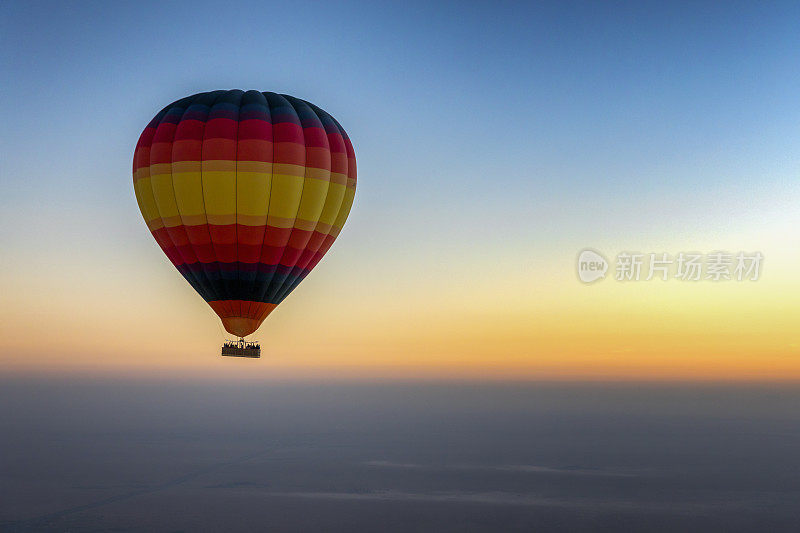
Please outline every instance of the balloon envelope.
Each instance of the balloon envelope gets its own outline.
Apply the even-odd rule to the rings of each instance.
[[[320,260],[337,237],[352,207],[356,184],[356,158],[349,137],[334,118],[311,103],[286,95],[259,91],[223,90],[197,94],[174,102],[159,112],[142,132],[134,154],[133,177],[136,198],[145,222],[169,260],[221,318],[226,331],[241,338],[254,332],[273,309],[298,285]]]

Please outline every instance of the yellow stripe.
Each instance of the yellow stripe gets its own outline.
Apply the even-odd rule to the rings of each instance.
[[[329,234],[337,235],[345,223],[353,204],[355,192],[355,188],[348,187],[345,192],[344,198],[341,207],[333,224],[333,229]]]
[[[246,222],[254,218],[266,220],[270,198],[272,183],[272,174],[263,172],[245,172],[241,170],[237,172],[236,195],[236,205],[237,221],[241,224],[258,226],[263,223],[248,223]]]
[[[269,204],[269,216],[291,219],[295,218],[299,205],[303,188],[304,178],[292,175],[273,173],[272,182]]]
[[[174,217],[179,217],[180,214],[175,200],[175,196],[173,191],[172,178],[171,174],[157,174],[151,176],[150,180],[154,198],[160,215],[162,219]]]
[[[203,195],[206,213],[210,220],[211,215],[235,215],[236,209],[236,176],[235,172],[227,171],[206,171],[204,166],[201,176]]]
[[[181,172],[172,174],[172,181],[174,189],[175,200],[180,214],[184,221],[202,218],[205,224],[205,209],[202,188],[202,181],[201,172],[198,171],[194,172]]]
[[[150,183],[150,177],[147,176],[134,183],[134,187],[138,205],[143,216],[146,222],[153,221],[157,219],[160,220],[160,216],[154,200]]]
[[[139,167],[134,173],[134,191],[142,215],[150,230],[181,225],[194,226],[206,224],[226,225],[235,223],[258,227],[266,224],[274,227],[312,230],[331,235],[338,234],[347,219],[354,200],[356,180],[343,174],[309,167],[259,162],[239,162],[230,170],[233,161],[218,161],[204,162],[188,161]],[[263,172],[274,167],[282,172]],[[305,176],[297,176],[299,170],[304,170]]]
[[[331,183],[326,200],[324,208],[319,218],[319,221],[325,224],[332,225],[334,224],[338,213],[341,207],[347,188],[343,185]]]
[[[306,177],[304,183],[302,197],[297,214],[297,219],[305,221],[318,221],[322,213],[328,191],[331,186],[330,182],[313,179]]]

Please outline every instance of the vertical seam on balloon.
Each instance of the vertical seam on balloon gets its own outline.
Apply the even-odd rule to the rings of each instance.
[[[350,141],[350,145],[352,149],[352,143],[344,129],[335,118],[331,117],[331,119],[339,131],[345,145],[345,154],[347,158],[347,164],[348,166],[346,175],[348,181],[350,178],[350,158],[347,152],[347,141]],[[345,204],[343,196],[343,201],[338,210],[334,223],[341,213]],[[339,227],[339,231],[341,231],[352,208],[352,202],[351,207],[344,219]],[[354,178],[353,194],[355,194],[356,183]],[[345,183],[345,196],[347,193],[347,181]],[[353,154],[354,160],[355,158],[355,154]],[[334,241],[338,236],[338,234],[334,239]]]
[[[146,211],[144,202],[140,201],[140,195],[136,190],[137,181],[142,181],[136,179],[136,172],[142,169],[141,161],[142,157],[140,151],[143,147],[141,142],[145,132],[150,129],[153,122],[159,122],[168,109],[164,108],[150,121],[140,136],[137,146],[134,152],[133,171],[133,179],[134,191],[140,211],[149,231],[155,236],[154,231],[150,229],[150,219]],[[151,149],[152,141],[152,135],[147,145],[148,150],[147,171],[149,175],[150,169],[149,150]],[[157,218],[161,218],[159,213]],[[154,136],[155,131],[152,132]],[[137,168],[137,161],[139,165]]]
[[[303,164],[304,171],[303,180],[301,186],[301,191],[295,215],[293,219],[292,226],[289,236],[276,265],[276,273],[282,264],[282,260],[286,251],[290,244],[299,212],[302,203],[305,186],[306,177],[308,173],[308,156],[304,129],[300,115],[293,101],[293,97],[286,95],[282,95],[289,103],[298,119],[300,125],[300,129],[303,140],[304,166]],[[275,300],[282,291],[284,285],[289,278],[289,273],[276,289],[274,298]],[[288,271],[291,273],[292,269]]]
[[[202,204],[202,214],[205,221],[204,225],[208,236],[208,242],[211,244],[210,232],[208,228],[208,221],[204,198],[202,178],[202,164],[203,138],[208,117],[210,113],[211,105],[206,105],[208,110],[202,123],[201,135],[199,140],[200,146],[200,153],[198,157],[198,164],[200,168],[200,183],[201,193],[200,197]],[[198,268],[207,281],[211,291],[211,301],[216,301],[220,299],[217,285],[209,274],[198,256]],[[208,104],[212,104],[216,101],[216,97],[210,96],[211,100]],[[202,95],[213,95],[213,93],[206,92]],[[195,243],[190,242],[193,248]]]
[[[253,279],[249,285],[249,289],[246,293],[252,295],[256,288],[258,284],[258,274],[259,266],[261,263],[261,248],[264,243],[264,234],[266,231],[266,227],[264,227],[261,236],[261,244],[258,248],[258,256],[253,266],[254,270],[253,275],[252,273]],[[263,94],[257,91],[253,91],[264,99],[264,106],[268,114],[269,112],[269,104]]]
[[[240,300],[239,295],[236,290],[239,278],[238,257],[238,227],[237,183],[239,178],[237,176],[238,164],[236,160],[238,152],[238,120],[241,103],[241,98],[236,113],[236,134],[233,140],[234,144],[234,152],[233,156],[234,168],[234,217],[233,221],[235,236],[234,244],[235,250],[234,261],[232,267],[236,267],[236,272],[231,281],[225,279],[223,283],[230,298],[234,300]],[[228,90],[226,94],[236,93],[236,90]],[[236,316],[241,316],[241,312]]]
[[[206,126],[209,118],[211,109],[221,95],[221,92],[210,100],[206,114],[205,119],[202,123],[202,127],[200,139],[200,155],[199,155],[200,175],[201,201],[203,206],[202,212],[205,223],[204,225],[208,236],[208,242],[212,247],[213,254],[213,245],[210,233],[207,210],[205,204],[203,181],[202,175],[203,155],[203,146]],[[203,266],[203,263],[198,260],[199,266],[208,280],[213,292],[214,301],[225,300],[219,289],[220,281],[214,281]],[[209,264],[209,269],[214,267]],[[217,270],[219,274],[219,268]]]
[[[279,263],[279,260],[274,266],[272,273],[266,278],[259,296],[259,301],[262,301],[266,300],[273,280],[277,271]],[[270,205],[268,206],[267,219],[267,223],[265,229],[265,238],[266,236],[266,232],[269,227],[269,208],[271,205],[271,201],[274,190],[274,186],[275,182],[274,178],[275,160],[275,145],[277,144],[275,141],[275,123],[273,119],[273,128],[272,132],[273,136],[273,160],[272,164],[273,172],[270,191]],[[284,98],[277,93],[270,93],[277,99]],[[263,243],[262,245],[262,253],[263,251]]]
[[[301,279],[299,276],[302,275],[302,270],[306,270],[308,266],[312,263],[314,256],[316,256],[322,248],[328,236],[323,239],[318,247],[314,250],[314,254],[307,260],[301,270],[301,272],[298,276],[297,281],[282,294],[282,299],[287,297],[299,284]],[[309,102],[306,102],[318,116],[323,115],[335,125],[340,135],[341,136],[343,129],[330,114],[320,108]],[[334,221],[341,209],[341,206],[344,200],[344,195],[342,198],[342,202],[336,212],[336,217],[334,217]],[[328,192],[325,196],[327,201],[327,194],[330,194],[331,187],[329,182]],[[322,221],[318,221],[314,231],[316,231]],[[348,168],[345,174],[349,171],[349,158],[347,161]],[[311,269],[308,269],[305,275],[309,274]],[[346,154],[346,146],[345,148],[345,156]]]
[[[216,261],[216,255],[214,251],[212,239],[211,238],[207,211],[205,203],[203,181],[202,171],[203,163],[203,149],[206,126],[212,109],[224,91],[220,91],[220,93],[209,102],[208,109],[205,119],[202,124],[202,130],[200,138],[200,153],[199,155],[200,175],[201,200],[203,207],[202,213],[205,220],[205,228],[208,235],[208,241],[212,248],[212,252]],[[220,293],[219,286],[221,283],[221,274],[217,264],[217,271],[220,275],[220,280],[215,283],[203,266],[203,264],[198,258],[198,265],[208,280],[212,289],[214,301],[224,300],[223,294]],[[209,263],[209,268],[213,267]]]
[[[169,105],[166,111],[159,120],[155,127],[155,130],[153,136],[150,141],[150,150],[148,154],[148,173],[150,180],[150,185],[151,193],[153,196],[153,204],[158,215],[165,233],[170,241],[175,246],[174,242],[166,229],[163,216],[158,205],[158,203],[155,198],[155,192],[153,188],[152,171],[152,152],[153,140],[158,131],[159,127],[169,112],[180,100],[179,100]]]
[[[277,296],[276,301],[281,302],[299,283],[296,276],[294,281],[281,288],[281,292]],[[326,192],[326,196],[323,202],[323,213],[330,191],[330,177],[329,175],[328,186]],[[319,118],[324,130],[324,124],[321,118],[312,105],[308,102],[304,101],[317,116]],[[318,219],[315,224],[314,228],[312,231],[312,239],[313,235],[320,223],[320,219]],[[292,270],[293,275],[298,268],[298,263],[296,263]],[[330,145],[329,144],[328,149],[330,155]],[[325,132],[326,138],[327,136],[327,132]],[[303,270],[301,266],[299,270]]]
[[[269,215],[274,182],[275,158],[275,145],[274,124],[272,108],[270,100],[267,96],[268,92],[263,92],[267,109],[269,113],[271,144],[272,152],[271,156],[270,187],[270,192],[268,198],[266,217],[264,225],[264,232],[262,236],[262,243],[259,252],[258,266],[256,279],[258,279],[258,275],[262,264],[261,260],[263,253],[264,244],[266,240],[266,236],[268,229]],[[263,301],[269,284],[262,282],[261,288],[258,301]]]
[[[332,246],[343,226],[349,213],[349,209],[342,223],[339,227],[336,235],[332,234],[338,226],[335,226],[337,220],[343,211],[345,204],[345,198],[347,194],[347,183],[345,180],[345,188],[341,202],[335,216],[330,230],[328,234],[321,244],[315,255],[317,255],[316,262],[309,270],[313,269]],[[350,158],[347,152],[347,142],[344,141],[349,139],[344,129],[333,116],[328,115],[335,127],[336,127],[344,145],[346,164],[345,178],[349,180],[350,168]],[[320,255],[320,251],[325,245],[326,241],[330,241],[326,248]]]
[[[269,281],[264,284],[264,290],[261,296],[260,300],[266,300],[269,293],[271,285],[280,266],[280,260],[286,245],[285,244],[281,254],[274,266],[274,270],[269,277]],[[297,115],[296,111],[287,98],[283,95],[275,93],[271,93],[276,97],[283,100],[288,103],[292,110]],[[274,170],[275,160],[275,152],[274,148],[275,144],[274,129],[273,127],[273,170]],[[273,189],[271,186],[270,199],[271,200]],[[276,124],[273,121],[273,126]],[[298,117],[298,123],[299,121],[299,115]],[[302,195],[302,189],[301,191],[301,197]],[[294,222],[292,224],[293,227]],[[269,211],[268,216],[269,218]]]
[[[300,256],[292,267],[290,275],[295,279],[289,283],[289,277],[285,280],[276,296],[276,300],[280,303],[293,289],[291,288],[299,283],[295,281],[299,275],[298,271],[302,271],[302,267],[298,267]],[[313,229],[311,231],[311,235],[309,239],[313,238],[314,233],[320,222],[321,215],[324,211],[331,189],[331,169],[329,169],[329,177],[324,199],[322,209]],[[320,123],[327,142],[327,133],[322,119],[312,105],[308,102],[298,99],[308,106],[310,111],[315,114]],[[331,158],[330,144],[328,143],[328,153]],[[308,249],[308,242],[301,254]],[[332,163],[328,166],[333,166]]]
[[[281,260],[286,247],[288,244],[288,238],[281,251],[281,254],[278,258],[274,266],[274,270],[269,278],[269,282],[265,284],[265,291],[261,299],[266,299],[270,292],[271,287],[277,273],[281,265]],[[299,123],[300,119],[290,100],[284,95],[280,94],[276,94],[276,96],[282,99],[289,104],[289,106],[297,117]],[[305,172],[304,170],[303,186],[304,188]],[[303,136],[303,146],[305,146],[305,139]],[[304,152],[304,164],[305,162],[305,150]],[[298,212],[299,210],[299,205],[300,201],[298,201]],[[294,227],[294,219],[291,226]],[[302,189],[301,190],[301,200],[302,198]],[[296,221],[296,214],[294,218]],[[290,230],[290,237],[291,235],[291,228]],[[302,125],[300,127],[302,131]],[[305,169],[305,164],[303,166]]]
[[[151,220],[156,220],[148,218],[144,205],[144,202],[140,202],[140,196],[136,190],[137,181],[134,173],[134,191],[141,213],[150,232],[161,249],[161,246],[156,236],[155,230],[151,230],[149,226]],[[150,128],[152,123],[156,121],[156,127],[168,110],[171,105],[162,109],[147,126],[144,131]],[[141,164],[142,157],[139,151],[142,148],[137,141],[137,147],[134,153],[134,168],[137,162],[137,155],[139,162],[139,169],[143,168]],[[151,135],[147,145],[148,151],[147,167],[148,177],[150,173],[150,161],[149,156],[152,145],[152,139],[155,133],[155,128],[153,128],[153,135]],[[156,207],[158,219],[163,221]],[[140,141],[144,134],[140,135]],[[152,197],[152,188],[150,192]]]
[[[249,291],[243,290],[244,284],[242,266],[243,264],[239,256],[238,225],[239,227],[238,212],[238,158],[239,138],[241,123],[242,111],[245,101],[245,97],[248,91],[242,91],[239,103],[238,119],[237,124],[236,159],[236,227],[236,256],[237,278],[237,290],[240,298],[248,298],[247,303],[247,310],[245,316],[249,316],[251,304],[249,298]]]
[[[183,231],[190,248],[195,259],[199,263],[196,256],[196,252],[189,241],[180,211],[177,200],[177,195],[175,190],[173,166],[174,160],[175,135],[177,132],[178,127],[191,106],[200,98],[201,94],[196,94],[184,109],[178,122],[176,125],[170,151],[170,183],[179,217],[181,218],[181,223],[183,227]],[[200,285],[200,276],[197,274],[191,271],[191,266],[187,263],[185,269],[190,271],[197,284]]]
[[[239,265],[238,242],[238,143],[242,101],[244,92],[240,98],[237,111],[236,130],[234,145],[234,224],[235,238],[234,242],[235,250],[236,278],[236,283],[234,286],[237,290],[241,294],[240,286],[241,288]],[[237,293],[234,297],[241,297],[242,295]]]
[[[221,97],[228,92],[222,89],[209,107],[209,112],[203,127],[203,134],[201,140],[200,167],[201,181],[201,195],[203,203],[203,209],[206,220],[206,226],[209,236],[209,241],[213,255],[214,261],[219,278],[218,283],[215,284],[215,287],[221,289],[221,293],[217,294],[223,299],[230,300],[230,295],[227,290],[220,266],[219,256],[217,255],[213,240],[211,236],[210,227],[204,193],[203,180],[203,148],[205,141],[205,133],[207,128],[207,124],[210,119],[211,114]]]
[[[154,198],[155,207],[159,214],[166,237],[172,244],[174,249],[174,253],[178,255],[183,263],[183,269],[189,274],[188,278],[177,266],[175,267],[196,291],[195,287],[197,282],[195,277],[189,268],[180,252],[176,243],[166,225],[164,216],[157,202],[151,171],[150,176],[150,185]],[[156,131],[154,137],[166,116],[179,104],[187,100],[192,97],[188,97],[177,101],[170,105],[168,111],[164,114],[156,127]],[[177,123],[174,132],[173,130],[172,140],[170,143],[170,183],[172,179],[172,158],[171,149],[174,142],[174,134],[177,129]],[[151,140],[149,164],[152,168],[152,140]],[[187,107],[183,107],[181,118],[186,111]],[[191,279],[195,280],[193,285]],[[174,194],[174,186],[173,188],[173,196]]]
[[[344,173],[345,177],[347,178],[349,174],[349,167],[350,161],[347,153],[346,144],[344,141],[346,134],[340,124],[335,119],[335,118],[323,110],[316,108],[318,109],[327,115],[327,116],[336,128],[344,146],[344,152],[347,166]],[[344,198],[346,194],[347,183],[345,180],[345,192],[340,203],[332,222],[331,227],[326,236],[326,240],[333,230],[336,221],[344,203]],[[325,239],[324,238],[317,251],[323,247]]]
[[[343,140],[345,147],[345,153],[347,160],[347,166],[346,179],[350,180],[350,158],[347,152],[347,145],[349,140],[352,149],[352,144],[344,129],[335,118],[331,117],[332,120],[336,126]],[[345,198],[347,194],[347,180],[345,183],[345,192],[332,226],[331,231],[333,231],[336,221],[343,212],[345,204]],[[338,230],[340,233],[352,208],[353,203],[352,202],[340,226],[338,226]],[[338,232],[337,235],[332,238],[331,245],[338,237]],[[355,194],[355,183],[354,181],[353,194]]]

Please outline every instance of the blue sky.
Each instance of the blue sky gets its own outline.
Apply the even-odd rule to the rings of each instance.
[[[795,159],[790,148],[799,115],[793,103],[799,90],[797,8],[776,4],[770,7],[742,4],[628,4],[558,3],[522,6],[511,3],[282,3],[85,3],[9,2],[3,9],[3,68],[9,75],[4,83],[5,165],[12,182],[25,179],[19,168],[38,167],[53,192],[65,182],[51,167],[64,160],[100,171],[88,176],[94,189],[120,203],[128,200],[111,177],[130,155],[131,140],[157,108],[188,93],[220,87],[254,87],[297,95],[320,104],[342,119],[358,146],[360,167],[384,179],[367,180],[361,192],[395,198],[409,192],[413,201],[432,201],[457,189],[481,189],[487,201],[505,203],[507,191],[555,195],[578,187],[603,196],[699,188],[692,170],[699,165],[712,168],[704,174],[705,186],[753,181],[752,172]],[[11,198],[26,192],[12,185]]]

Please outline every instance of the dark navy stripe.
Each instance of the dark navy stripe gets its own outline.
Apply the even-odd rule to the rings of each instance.
[[[301,269],[279,265],[273,265],[238,263],[196,263],[180,265],[178,269],[197,292],[207,301],[221,300],[225,299],[234,300],[253,301],[276,304],[283,300],[305,277],[309,273]]]

